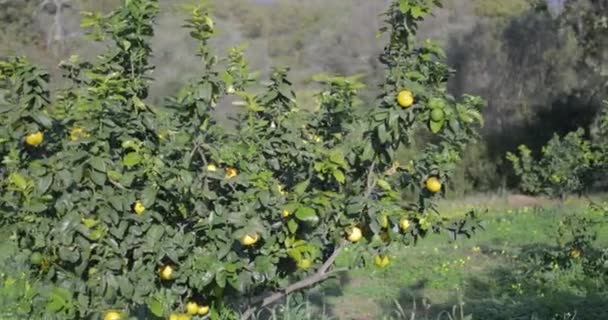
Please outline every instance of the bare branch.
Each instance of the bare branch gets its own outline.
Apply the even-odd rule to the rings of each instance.
[[[373,175],[375,168],[376,164],[375,160],[374,160],[368,169],[367,181],[366,188],[364,195],[365,198],[369,198],[372,192],[374,187],[375,181],[373,181]]]
[[[346,245],[346,242],[341,242],[339,246],[335,248],[331,255],[327,259],[321,267],[313,274],[308,277],[303,279],[273,293],[265,294],[256,297],[252,299],[252,305],[243,314],[241,320],[247,320],[251,318],[259,308],[264,308],[292,293],[315,285],[327,279],[337,273],[349,270],[345,268],[340,268],[328,271],[335,261],[337,257]]]

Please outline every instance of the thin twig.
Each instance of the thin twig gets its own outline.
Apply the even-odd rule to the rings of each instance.
[[[121,184],[117,182],[110,179],[108,179],[109,182],[116,187],[122,190],[125,190],[128,189]]]
[[[366,188],[364,195],[365,198],[369,198],[373,190],[374,184],[375,184],[373,180],[373,175],[375,168],[376,164],[375,159],[370,166],[368,170]]]

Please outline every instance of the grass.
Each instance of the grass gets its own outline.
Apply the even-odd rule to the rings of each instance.
[[[445,235],[433,235],[422,241],[416,247],[394,248],[392,262],[387,268],[379,269],[372,265],[351,272],[339,279],[329,281],[309,295],[309,300],[324,310],[323,314],[333,319],[412,319],[411,315],[416,305],[415,319],[458,319],[461,315],[472,315],[472,319],[572,319],[608,319],[608,289],[602,287],[603,283],[585,275],[580,266],[575,265],[570,269],[532,272],[538,263],[530,259],[530,253],[551,250],[556,246],[557,229],[560,219],[570,214],[585,215],[587,202],[583,199],[572,199],[563,204],[546,200],[540,207],[514,206],[499,198],[478,197],[471,199],[441,203],[442,211],[453,217],[461,216],[473,206],[485,201],[488,212],[483,217],[487,229],[470,238],[449,242]],[[608,242],[608,226],[601,226],[599,233],[598,245],[605,247]],[[341,263],[345,263],[353,256],[352,249],[340,258]],[[603,198],[598,195],[595,200]]]

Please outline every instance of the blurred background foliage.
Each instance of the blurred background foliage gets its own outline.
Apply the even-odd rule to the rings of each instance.
[[[446,50],[449,63],[457,72],[450,85],[451,94],[459,95],[465,92],[481,96],[489,102],[484,115],[483,143],[471,147],[456,181],[452,196],[459,196],[465,193],[504,191],[514,187],[513,171],[505,158],[506,151],[515,151],[520,144],[526,143],[535,155],[556,134],[562,136],[581,127],[586,138],[594,138],[602,100],[607,99],[608,67],[608,0],[445,0],[443,8],[421,26],[420,38],[430,38],[440,43]],[[218,53],[224,53],[232,46],[247,44],[247,58],[262,77],[266,77],[272,66],[291,66],[290,77],[296,85],[299,105],[303,108],[315,109],[313,76],[320,73],[345,75],[362,74],[369,88],[362,96],[364,109],[374,97],[372,93],[383,74],[377,58],[382,49],[378,34],[387,0],[305,0],[207,0],[214,8],[216,21],[221,32],[212,42]],[[57,64],[71,55],[93,56],[101,49],[85,39],[79,25],[80,11],[111,11],[121,0],[0,0],[0,56],[13,54],[26,55],[36,63],[46,66],[54,77],[59,78]],[[181,27],[189,5],[201,2],[192,0],[161,0],[161,15],[154,42],[155,78],[150,102],[172,93],[196,74],[195,44]],[[404,163],[416,150],[403,150]]]

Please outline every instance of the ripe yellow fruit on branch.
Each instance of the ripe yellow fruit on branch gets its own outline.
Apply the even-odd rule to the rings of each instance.
[[[171,265],[168,265],[164,266],[159,270],[160,278],[165,281],[170,280],[173,278],[173,271],[174,273],[173,267],[169,266]]]
[[[230,167],[229,167],[225,169],[226,178],[232,178],[237,176],[238,174],[238,173],[237,169]]]
[[[411,224],[409,220],[410,219],[404,218],[403,217],[400,221],[400,227],[403,231],[407,230],[410,226]]]
[[[209,309],[210,310],[209,306],[199,306],[198,310],[198,314],[201,315],[207,315],[205,314],[209,313]]]
[[[250,246],[256,243],[259,239],[259,235],[257,233],[252,235],[247,234],[241,238],[241,241],[240,241],[243,246]]]
[[[284,196],[288,193],[284,190],[284,186],[280,184],[277,187],[278,192],[282,195]]]
[[[577,249],[572,249],[574,250],[571,250],[570,254],[571,258],[576,259],[580,258],[581,254],[581,251]]]
[[[311,261],[308,259],[301,259],[297,264],[298,268],[304,270],[308,269],[311,265]]]
[[[186,313],[190,315],[194,315],[198,313],[199,307],[197,303],[192,301],[186,304]]]
[[[388,256],[384,255],[377,255],[374,259],[374,264],[378,267],[382,268],[387,266],[390,262],[390,260]]]
[[[381,217],[380,222],[380,226],[383,228],[388,228],[389,226],[389,220],[387,215],[385,214],[384,213]]]
[[[404,90],[403,90],[398,93],[397,100],[399,105],[404,108],[408,108],[413,105],[414,101],[413,93],[406,89]]]
[[[354,243],[359,241],[362,237],[362,233],[361,229],[357,227],[353,227],[352,229],[347,231],[347,239],[352,242]]]
[[[144,213],[146,209],[142,202],[138,200],[134,204],[133,209],[136,214],[140,215]]]
[[[110,310],[105,313],[103,320],[122,320],[122,316],[121,312],[114,310]]]
[[[437,177],[431,177],[427,179],[425,184],[428,191],[432,192],[430,193],[435,193],[440,191],[442,186],[441,182],[440,181]]]
[[[286,209],[284,209],[282,213],[282,217],[285,218],[289,217],[290,216],[290,212]]]
[[[89,136],[89,135],[85,130],[81,128],[75,127],[70,130],[70,140],[73,141],[77,141],[83,138],[85,138]]]
[[[44,135],[42,132],[38,131],[34,133],[32,133],[27,135],[25,139],[26,144],[30,146],[36,146],[40,145],[43,141],[44,139]]]
[[[181,314],[173,313],[169,315],[169,320],[190,320],[191,318],[191,316],[187,314]]]

